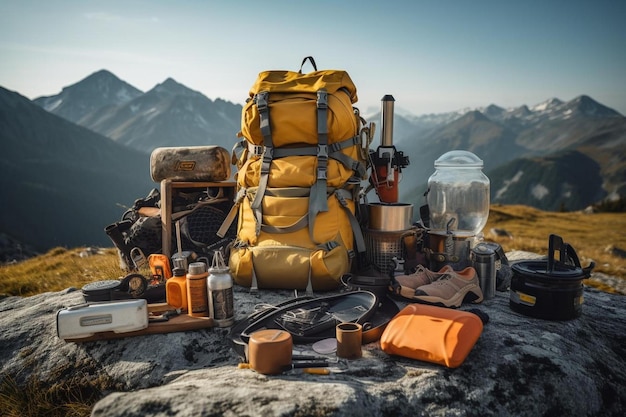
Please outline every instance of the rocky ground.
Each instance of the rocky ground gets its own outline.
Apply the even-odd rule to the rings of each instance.
[[[103,397],[94,407],[92,416],[195,416],[199,415],[242,416],[488,416],[513,415],[623,416],[626,411],[626,321],[626,297],[598,291],[588,287],[584,291],[583,313],[579,318],[566,321],[548,321],[520,315],[509,308],[509,291],[498,292],[495,298],[478,305],[464,305],[461,309],[477,308],[490,317],[481,335],[463,365],[454,369],[435,364],[387,355],[376,342],[365,345],[363,358],[355,360],[333,360],[330,375],[311,375],[293,371],[275,376],[262,375],[248,369],[238,369],[239,357],[228,343],[228,327],[82,343],[67,343],[57,337],[55,316],[59,309],[82,302],[82,292],[69,290],[24,298],[10,297],[0,300],[0,371],[22,381],[35,374],[42,382],[82,377],[86,384],[98,381],[107,387]],[[241,321],[260,304],[275,305],[294,296],[291,291],[263,291],[252,295],[246,288],[235,287],[236,318]],[[311,352],[311,345],[298,345],[300,353]]]

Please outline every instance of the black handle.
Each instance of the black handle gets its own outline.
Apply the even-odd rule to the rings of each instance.
[[[314,58],[311,56],[306,56],[302,61],[299,73],[302,74],[302,71],[303,67],[307,60],[309,60],[314,69],[314,71],[317,71],[317,67]]]
[[[573,247],[569,244],[564,242],[560,236],[554,234],[550,234],[549,241],[547,272],[552,273],[557,264],[563,267],[569,267],[582,268],[578,257]],[[554,253],[557,249],[559,252],[559,261],[555,263]]]

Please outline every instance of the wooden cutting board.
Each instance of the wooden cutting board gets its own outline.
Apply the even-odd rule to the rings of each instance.
[[[110,340],[145,335],[190,331],[209,328],[214,326],[214,322],[212,318],[206,317],[192,317],[185,313],[179,315],[170,317],[168,321],[154,322],[150,322],[147,328],[140,330],[122,333],[108,332],[100,332],[86,338],[66,339],[66,342],[71,342],[78,343],[105,340]],[[148,305],[148,312],[160,312],[165,311],[163,304],[156,305]]]

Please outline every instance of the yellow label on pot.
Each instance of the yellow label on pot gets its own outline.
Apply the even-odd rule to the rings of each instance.
[[[517,291],[517,292],[520,302],[527,304],[531,306],[534,306],[536,302],[536,297]]]

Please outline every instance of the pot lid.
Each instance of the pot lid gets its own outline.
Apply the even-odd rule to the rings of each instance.
[[[579,280],[586,277],[585,271],[579,266],[568,265],[561,263],[556,264],[550,271],[547,260],[534,260],[532,261],[521,261],[512,265],[511,268],[514,272],[533,278],[545,278],[571,280]]]
[[[471,152],[462,150],[454,150],[446,153],[442,155],[436,160],[434,164],[435,168],[444,167],[476,167],[483,168],[483,161],[477,156]]]
[[[97,281],[87,284],[82,287],[82,291],[88,293],[93,292],[106,291],[106,292],[117,289],[121,286],[121,280],[103,280],[101,281]]]

